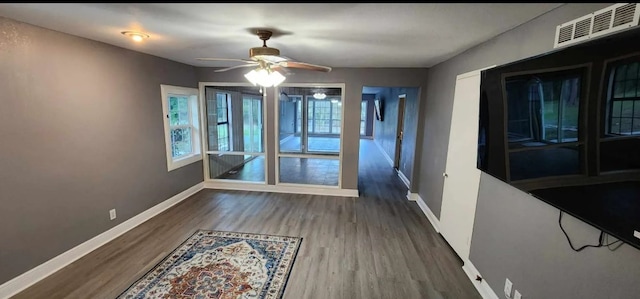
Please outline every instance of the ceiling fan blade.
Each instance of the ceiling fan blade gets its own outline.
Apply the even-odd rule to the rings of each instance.
[[[252,57],[259,60],[262,60],[270,63],[275,64],[291,60],[283,56],[275,55],[256,55]]]
[[[278,64],[278,65],[289,68],[295,68],[311,70],[316,71],[329,72],[333,69],[331,67],[312,64],[308,63],[291,61],[285,61]]]
[[[260,65],[257,63],[252,63],[254,64],[250,64],[238,65],[226,68],[216,70],[213,72],[222,72],[234,69],[241,68],[250,67],[254,67]]]
[[[286,68],[282,66],[278,65],[274,65],[270,67],[272,70],[277,71],[283,72],[283,75],[287,76],[293,74],[293,73]]]
[[[224,58],[196,58],[197,60],[206,61],[228,61],[241,62],[254,64],[257,61],[251,60],[242,59]]]

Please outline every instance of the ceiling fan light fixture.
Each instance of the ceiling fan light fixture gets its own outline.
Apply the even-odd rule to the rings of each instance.
[[[313,97],[316,99],[320,99],[321,100],[326,98],[326,94],[324,93],[314,93]]]
[[[243,76],[254,85],[259,85],[265,87],[277,86],[285,80],[285,77],[277,71],[268,70],[263,68],[259,68],[261,69],[256,69],[252,70]]]

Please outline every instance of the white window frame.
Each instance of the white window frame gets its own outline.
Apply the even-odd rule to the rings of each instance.
[[[203,158],[201,147],[201,141],[199,101],[198,96],[200,91],[196,88],[192,88],[161,84],[161,99],[163,114],[162,116],[164,125],[167,164],[168,172],[176,169],[202,160]],[[187,96],[189,100],[190,116],[189,114],[191,131],[192,149],[192,154],[176,158],[172,158],[171,129],[169,119],[169,103],[168,99],[170,95],[183,96]]]

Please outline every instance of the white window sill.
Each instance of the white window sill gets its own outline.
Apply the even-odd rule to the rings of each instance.
[[[168,171],[171,171],[202,160],[203,158],[201,154],[195,154],[193,155],[185,156],[175,160],[168,164]]]

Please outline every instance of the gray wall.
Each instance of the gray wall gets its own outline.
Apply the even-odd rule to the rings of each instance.
[[[640,276],[640,251],[625,245],[613,253],[605,248],[591,249],[576,253],[571,250],[558,225],[558,210],[484,173],[481,178],[471,247],[470,260],[501,299],[505,278],[509,278],[525,298],[637,298],[640,291],[637,281]],[[440,215],[443,179],[441,175],[445,168],[455,81],[456,75],[495,64],[499,65],[540,54],[552,50],[556,24],[560,24],[610,5],[593,3],[589,4],[568,4],[488,41],[430,69],[428,78],[426,104],[421,107],[423,119],[418,192],[436,215]],[[583,244],[596,242],[598,237],[596,229],[567,215],[564,221],[574,243]]]
[[[393,160],[395,157],[398,115],[398,96],[405,94],[404,125],[404,132],[399,170],[411,181],[416,149],[416,141],[418,128],[419,106],[419,97],[420,89],[412,87],[389,87],[383,89],[375,97],[383,100],[383,121],[374,120],[375,129],[374,132],[374,141],[379,143],[389,157]]]
[[[160,88],[161,83],[197,88],[196,68],[152,56],[6,19],[0,17],[0,89],[2,93],[0,116],[0,238],[0,284],[80,244],[203,180],[202,162],[197,162],[168,173],[167,169]],[[118,219],[110,222],[108,210],[116,207]]]
[[[279,140],[281,141],[286,138],[296,133],[296,102],[289,102],[286,100],[281,100],[281,108],[279,117],[280,123],[280,128]]]
[[[343,105],[345,122],[344,139],[344,158],[342,167],[343,181],[343,189],[357,189],[358,168],[360,107],[362,98],[362,86],[405,86],[424,87],[427,76],[427,70],[422,68],[335,68],[329,73],[296,70],[294,74],[288,77],[285,83],[345,83],[346,87]],[[246,82],[242,71],[236,70],[219,73],[214,72],[215,68],[198,68],[198,81],[203,82]],[[273,152],[275,148],[274,138],[275,130],[274,116],[275,110],[273,98],[273,88],[268,88],[266,100],[267,110],[265,128],[266,136],[266,145],[268,152]],[[275,178],[275,168],[269,168],[271,178]],[[270,165],[274,165],[274,159],[271,155],[268,159]],[[269,185],[275,182],[268,180]],[[421,97],[420,101],[425,100]]]
[[[559,210],[508,185],[489,175],[482,175],[470,257],[471,261],[495,292],[502,298],[505,278],[509,278],[524,298],[556,298],[631,299],[640,297],[640,251],[626,244],[614,251],[605,248],[588,248],[580,252],[573,252],[558,224]],[[600,230],[564,213],[562,221],[563,226],[575,247],[587,244],[597,244]],[[609,238],[610,243],[616,238]],[[615,248],[618,244],[610,247]]]
[[[404,129],[401,154],[399,169],[411,182],[412,185],[415,185],[412,180],[416,148],[416,143],[418,127],[419,107],[419,103],[418,99],[420,90],[417,88],[406,88],[392,88],[392,95],[398,96],[399,95],[406,94],[404,117]]]
[[[376,94],[376,100],[379,100],[381,104],[382,121],[378,120],[374,118],[374,133],[373,137],[375,142],[381,147],[386,155],[392,160],[394,160],[396,143],[396,136],[398,117],[398,96],[392,96],[390,88],[385,88]]]

